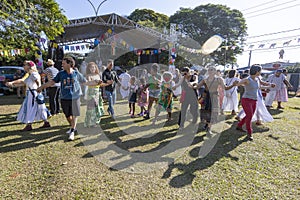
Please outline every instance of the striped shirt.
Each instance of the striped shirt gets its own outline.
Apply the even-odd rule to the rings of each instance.
[[[47,68],[44,70],[45,75],[46,74],[48,81],[52,80],[57,74],[58,74],[59,70],[53,66],[51,66]],[[56,84],[52,87],[59,87],[60,85],[60,83],[54,83]]]

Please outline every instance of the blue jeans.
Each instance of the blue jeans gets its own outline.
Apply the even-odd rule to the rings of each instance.
[[[114,116],[114,110],[113,105],[114,105],[116,101],[115,96],[116,96],[114,90],[113,92],[107,91],[105,91],[108,101],[108,110],[112,116],[113,114]]]

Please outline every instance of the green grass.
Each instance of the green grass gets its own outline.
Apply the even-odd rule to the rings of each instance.
[[[0,186],[0,199],[300,199],[300,139],[299,135],[300,107],[299,98],[290,98],[288,103],[283,104],[286,108],[281,111],[273,109],[271,112],[276,121],[267,124],[263,127],[254,127],[254,142],[245,141],[245,136],[235,130],[236,122],[231,118],[227,119],[217,143],[207,156],[203,158],[198,158],[198,153],[204,143],[207,139],[203,131],[197,131],[193,143],[170,166],[163,162],[160,168],[144,173],[130,173],[126,171],[113,170],[104,164],[101,159],[112,159],[114,167],[122,161],[128,164],[128,169],[146,166],[127,157],[117,156],[119,152],[107,151],[107,146],[115,144],[127,152],[151,152],[164,147],[170,142],[178,138],[176,120],[178,116],[177,109],[174,113],[175,122],[163,127],[156,133],[149,121],[144,121],[139,118],[132,119],[125,115],[116,122],[112,121],[109,116],[103,116],[101,126],[106,136],[111,141],[107,143],[103,142],[99,134],[79,133],[81,138],[68,143],[65,132],[68,128],[67,123],[63,115],[54,116],[49,120],[53,128],[44,130],[35,129],[30,132],[19,132],[25,126],[15,121],[15,117],[22,101],[13,96],[2,96],[0,106]],[[127,104],[117,106],[118,112],[127,112]],[[135,133],[137,127],[144,128],[142,133]],[[43,122],[33,124],[34,129],[40,126]],[[91,143],[89,146],[85,145],[87,141]]]

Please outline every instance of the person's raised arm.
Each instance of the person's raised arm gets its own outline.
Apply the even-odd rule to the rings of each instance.
[[[283,79],[285,80],[283,81],[285,85],[289,88],[293,88],[293,87],[287,79]]]
[[[37,88],[37,92],[40,92],[49,87],[53,86],[55,83],[55,81],[53,80],[51,80],[46,83]]]
[[[224,80],[223,78],[219,77],[218,79],[219,83],[223,89],[224,87],[225,90],[229,90],[238,85],[235,85],[240,81],[237,80],[235,81],[230,85],[229,86],[225,85]]]
[[[201,83],[199,83],[192,88],[197,89],[198,89],[202,87],[203,86],[205,86],[206,90],[207,88],[207,87],[204,79],[199,82]]]
[[[24,84],[24,81],[29,75],[27,72],[22,78],[9,82],[8,81],[5,85],[8,87],[14,87],[15,85]]]
[[[263,81],[259,78],[260,85],[268,87],[270,87],[274,88],[276,85],[276,84],[264,81]]]
[[[235,86],[244,86],[249,84],[249,80],[246,78],[243,79],[239,81],[236,81],[232,84]]]
[[[14,86],[19,84],[23,84],[25,82],[21,79],[18,79],[10,82],[6,82],[5,86],[6,85],[8,87],[14,87]]]
[[[174,90],[181,85],[184,79],[184,77],[183,76],[179,76],[179,80],[178,83],[175,84],[173,88]]]

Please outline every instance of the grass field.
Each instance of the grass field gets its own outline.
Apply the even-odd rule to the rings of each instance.
[[[245,135],[235,130],[236,122],[232,117],[227,117],[217,135],[216,143],[206,156],[199,157],[199,152],[209,139],[201,129],[201,124],[197,127],[190,146],[177,151],[165,153],[158,162],[147,163],[146,156],[159,150],[172,144],[179,145],[176,141],[186,133],[178,135],[176,122],[178,115],[178,110],[174,110],[174,123],[153,125],[149,121],[145,121],[140,118],[131,119],[128,114],[127,103],[121,103],[115,107],[120,116],[113,120],[108,116],[104,116],[101,121],[101,129],[88,129],[80,128],[76,141],[69,142],[65,133],[68,128],[66,120],[62,114],[51,117],[50,122],[52,127],[48,129],[35,129],[30,132],[20,132],[24,125],[14,120],[22,101],[13,96],[0,96],[0,199],[300,199],[300,98],[290,98],[288,103],[284,103],[285,110],[270,109],[275,121],[260,127],[254,126],[254,142],[245,140]],[[34,129],[41,126],[42,122],[33,124]],[[135,158],[131,153],[137,153]]]

